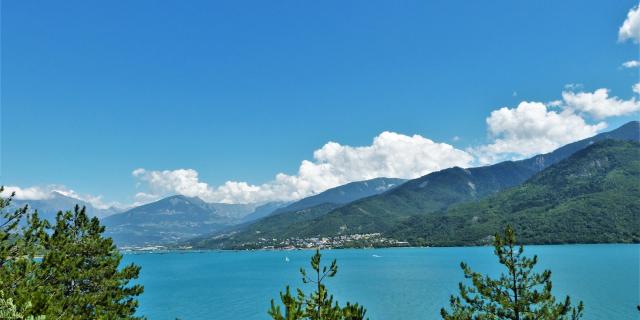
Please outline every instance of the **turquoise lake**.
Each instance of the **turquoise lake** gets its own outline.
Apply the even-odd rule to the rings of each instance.
[[[272,298],[278,300],[278,294],[288,284],[294,287],[303,287],[298,271],[301,266],[309,269],[309,259],[313,251],[254,251],[248,252],[211,251],[207,252],[189,252],[125,254],[123,263],[133,262],[142,266],[140,281],[146,288],[140,300],[139,314],[152,319],[239,319],[246,320],[269,319],[266,313]],[[502,271],[491,247],[465,247],[461,248],[409,248],[330,250],[323,251],[323,261],[327,263],[334,258],[338,260],[339,270],[337,276],[326,283],[330,291],[339,302],[354,301],[364,305],[371,320],[418,319],[440,319],[439,309],[448,304],[449,295],[457,292],[457,284],[464,279],[459,263],[465,261],[476,271],[495,275]],[[529,246],[524,250],[527,255],[537,254],[540,260],[536,270],[551,269],[555,295],[560,298],[569,293],[574,303],[581,299],[585,304],[585,319],[639,319],[636,305],[640,303],[640,245],[559,245],[555,246]]]

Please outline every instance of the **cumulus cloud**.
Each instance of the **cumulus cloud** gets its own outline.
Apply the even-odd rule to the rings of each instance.
[[[139,192],[135,194],[134,198],[135,200],[131,207],[133,207],[141,205],[155,201],[160,199],[162,197],[161,196],[157,194],[152,194],[143,192]]]
[[[640,61],[636,60],[629,60],[631,61],[627,61],[622,64],[622,67],[627,68],[635,68],[640,67]]]
[[[640,103],[635,96],[627,100],[609,96],[609,90],[604,88],[584,93],[580,84],[568,84],[562,93],[562,99],[548,102],[522,101],[515,107],[503,107],[493,111],[486,119],[489,142],[463,151],[445,143],[438,143],[419,135],[410,136],[386,131],[375,137],[369,146],[350,146],[330,141],[314,152],[312,160],[303,160],[295,174],[277,173],[272,180],[261,184],[230,180],[220,185],[211,185],[201,180],[197,171],[192,169],[158,170],[136,169],[131,173],[137,180],[136,187],[144,189],[135,194],[133,206],[151,202],[171,194],[180,194],[192,197],[198,197],[209,202],[236,203],[256,203],[272,201],[288,201],[300,199],[346,183],[381,177],[393,177],[410,179],[453,166],[467,167],[479,164],[489,164],[508,159],[518,159],[552,151],[563,145],[592,136],[607,127],[605,122],[588,123],[608,117],[626,115],[640,110]],[[48,199],[56,192],[90,203],[95,207],[104,209],[114,204],[105,204],[100,196],[82,195],[70,189],[59,186],[25,188],[7,187],[5,194],[16,192],[17,199]],[[632,86],[635,93],[640,95],[640,82]],[[460,141],[461,137],[453,136],[452,141]]]
[[[625,20],[622,25],[619,29],[618,35],[618,39],[621,43],[629,39],[633,40],[636,43],[640,42],[640,6],[635,6],[634,8],[630,9]]]
[[[419,135],[409,136],[392,132],[384,132],[373,139],[372,145],[355,147],[334,142],[330,142],[314,152],[313,159],[302,161],[296,174],[292,175],[281,173],[277,174],[272,181],[257,185],[236,181],[229,181],[216,187],[200,181],[197,170],[189,169],[151,171],[141,168],[133,171],[133,175],[148,187],[149,193],[140,193],[140,197],[149,197],[174,193],[190,196],[197,196],[208,202],[242,203],[261,202],[277,200],[295,200],[350,182],[382,177],[415,178],[435,171],[454,166],[468,167],[474,158],[468,153],[445,143],[437,143]]]
[[[579,83],[567,83],[569,84],[565,84],[564,87],[565,90],[579,90],[583,88],[584,86],[583,84]]]
[[[504,107],[492,112],[486,121],[492,143],[471,149],[469,150],[477,156],[477,161],[482,164],[493,163],[508,157],[521,158],[552,151],[560,146],[595,135],[599,131],[607,127],[603,122],[593,125],[588,124],[583,118],[569,110],[549,110],[545,103],[523,101],[515,108]]]
[[[564,103],[560,100],[555,100],[548,102],[546,105],[549,107],[561,107],[563,104]]]
[[[101,195],[96,196],[88,194],[80,194],[75,191],[71,189],[62,188],[62,189],[58,188],[53,191],[68,197],[80,200],[90,204],[95,208],[100,209],[107,209],[111,207],[121,207],[119,203],[113,202],[106,203]]]
[[[566,91],[561,94],[567,107],[578,112],[586,113],[597,119],[601,119],[614,116],[620,116],[630,114],[640,110],[640,102],[634,97],[628,100],[624,100],[617,97],[610,97],[608,89],[603,88],[595,90],[594,92],[580,92],[576,93],[571,91]],[[634,91],[636,90],[634,85]]]
[[[24,200],[37,200],[50,199],[53,195],[50,189],[46,189],[41,187],[31,187],[23,188],[16,186],[5,186],[3,191],[0,195],[4,197],[7,197],[15,192],[15,199]]]
[[[140,168],[132,172],[133,176],[147,183],[150,189],[151,193],[140,192],[136,194],[136,200],[154,200],[158,194],[175,193],[193,197],[205,195],[211,191],[209,185],[199,181],[198,173],[194,170],[190,169],[185,169],[157,171],[150,171]]]
[[[95,208],[102,209],[106,209],[112,206],[117,206],[117,203],[105,203],[102,198],[102,196],[96,196],[85,194],[80,194],[73,190],[60,185],[50,185],[46,186],[35,186],[23,188],[16,186],[5,186],[1,196],[6,197],[15,192],[15,199],[20,200],[45,200],[52,199],[56,193],[72,198],[83,201],[90,204]]]
[[[136,194],[136,203],[143,203],[155,200],[167,194],[180,194],[199,197],[208,202],[242,203],[263,202],[277,200],[296,200],[350,182],[382,177],[414,178],[452,166],[466,167],[478,164],[490,164],[509,159],[520,159],[542,153],[550,152],[566,144],[593,136],[608,126],[604,121],[590,123],[585,119],[603,119],[608,117],[626,115],[640,110],[640,103],[635,97],[625,100],[609,95],[609,89],[599,89],[592,92],[573,92],[584,87],[580,84],[567,84],[560,99],[545,103],[524,101],[515,107],[504,107],[493,111],[486,120],[489,142],[463,151],[444,143],[438,143],[418,135],[409,136],[391,132],[384,132],[374,138],[371,145],[356,147],[329,142],[314,152],[313,159],[302,161],[296,174],[278,173],[273,180],[262,184],[252,184],[240,181],[228,181],[216,187],[200,180],[197,171],[190,169],[151,171],[142,168],[134,170],[133,174],[149,191]],[[640,83],[633,86],[633,91],[640,94]],[[460,141],[459,137],[455,136],[452,141]]]

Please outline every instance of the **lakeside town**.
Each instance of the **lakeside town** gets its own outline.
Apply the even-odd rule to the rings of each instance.
[[[254,242],[247,242],[237,247],[239,248],[264,249],[262,250],[277,249],[288,250],[317,248],[324,249],[376,247],[396,247],[409,246],[408,242],[383,237],[381,233],[368,233],[366,234],[358,234],[344,235],[329,237],[312,237],[304,238],[294,237],[282,239],[272,238],[273,239],[260,238]]]
[[[365,234],[358,234],[344,235],[329,237],[307,237],[309,238],[294,237],[281,239],[275,238],[260,238],[256,241],[241,243],[230,247],[237,250],[286,250],[309,249],[330,249],[353,248],[365,248],[372,247],[376,248],[385,247],[406,247],[410,245],[409,242],[384,237],[381,233],[367,233]],[[124,246],[119,249],[124,252],[161,252],[177,250],[193,250],[193,246],[180,246],[176,247],[167,245],[147,245],[145,246]]]

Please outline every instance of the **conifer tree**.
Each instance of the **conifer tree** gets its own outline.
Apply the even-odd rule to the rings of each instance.
[[[21,314],[28,312],[31,306],[31,297],[39,286],[39,280],[36,274],[38,266],[35,257],[39,251],[39,241],[45,233],[46,224],[38,218],[37,212],[29,213],[27,206],[8,211],[15,193],[13,193],[7,198],[0,197],[0,242],[0,294],[3,306],[3,318],[12,314],[22,320]],[[20,232],[19,227],[20,222],[26,220],[27,224]],[[0,186],[0,195],[5,189]]]
[[[507,270],[506,274],[502,273],[497,280],[472,271],[468,265],[462,261],[461,265],[466,279],[471,279],[472,287],[465,286],[463,282],[459,284],[460,297],[450,296],[450,310],[441,309],[441,317],[446,320],[472,320],[496,319],[529,320],[535,319],[550,320],[576,320],[581,318],[583,311],[583,305],[581,301],[577,307],[573,307],[568,296],[561,302],[556,302],[556,298],[552,294],[551,271],[546,270],[541,273],[534,273],[533,269],[537,262],[537,255],[530,258],[523,255],[524,247],[516,245],[515,231],[508,225],[503,236],[496,234],[494,242],[495,254],[500,262]]]
[[[333,260],[329,267],[321,265],[321,255],[318,249],[311,259],[311,265],[313,272],[310,277],[304,268],[299,269],[302,276],[303,283],[315,285],[315,290],[310,295],[306,296],[301,289],[297,289],[297,294],[293,296],[290,289],[287,285],[285,293],[280,293],[281,302],[285,309],[283,314],[280,306],[275,304],[274,300],[271,300],[271,307],[268,313],[274,320],[361,320],[365,319],[366,310],[357,304],[353,304],[347,303],[345,307],[340,307],[338,302],[333,300],[333,295],[330,295],[324,283],[325,279],[332,278],[337,274],[338,268],[336,260]]]
[[[32,314],[41,314],[54,319],[137,319],[134,314],[138,304],[136,297],[144,291],[141,285],[129,285],[130,281],[138,277],[140,267],[132,264],[119,269],[119,265],[122,257],[110,238],[103,238],[104,228],[95,217],[90,219],[83,208],[76,206],[74,211],[58,212],[55,225],[49,234],[40,235],[43,243],[44,255],[37,268],[38,286],[31,294],[33,301]]]
[[[17,209],[12,212],[6,210],[10,205],[15,193],[13,193],[7,198],[0,197],[0,212],[1,216],[0,231],[0,268],[6,265],[8,261],[19,253],[18,250],[17,231],[19,222],[27,214],[27,206]],[[4,187],[0,187],[0,194],[4,192]]]
[[[34,316],[25,316],[19,311],[12,298],[5,298],[4,292],[0,291],[0,319],[5,320],[43,320],[47,319],[43,316],[34,317]]]

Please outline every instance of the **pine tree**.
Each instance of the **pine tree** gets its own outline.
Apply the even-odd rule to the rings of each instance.
[[[6,210],[10,205],[15,193],[13,193],[7,198],[0,197],[0,210],[1,214],[0,233],[0,268],[4,266],[14,257],[20,253],[18,243],[17,230],[21,219],[26,216],[28,207],[18,208],[12,212]],[[0,194],[4,193],[4,187],[0,187]]]
[[[4,292],[0,291],[0,319],[5,320],[43,320],[47,319],[43,316],[33,317],[35,316],[29,316],[25,317],[18,309],[18,308],[14,303],[12,298],[5,298]]]
[[[0,214],[2,223],[0,225],[0,293],[3,305],[3,315],[13,314],[22,320],[21,314],[29,312],[31,305],[31,297],[39,286],[39,280],[36,272],[38,265],[35,258],[40,249],[39,241],[45,233],[46,224],[38,218],[37,212],[30,213],[27,206],[10,211],[5,210],[10,206],[15,193],[13,193],[7,198],[0,198]],[[27,226],[19,230],[20,221],[27,221]],[[4,187],[0,187],[0,194],[4,191]]]
[[[103,238],[104,228],[95,217],[91,219],[87,216],[85,208],[75,207],[74,211],[58,212],[55,225],[49,234],[39,235],[43,244],[44,255],[37,269],[38,287],[31,292],[33,305],[30,314],[43,314],[49,318],[60,319],[137,319],[134,314],[138,304],[136,297],[144,291],[141,285],[129,285],[130,281],[138,277],[140,267],[132,264],[120,269],[119,265],[122,257],[110,238]]]
[[[280,299],[285,309],[283,314],[280,306],[275,304],[274,300],[271,300],[271,307],[268,313],[274,320],[362,320],[365,318],[366,310],[357,304],[353,304],[347,303],[345,307],[340,307],[338,302],[333,300],[333,295],[330,295],[324,283],[324,280],[335,276],[338,270],[337,261],[333,260],[330,266],[321,266],[321,253],[317,250],[311,260],[311,266],[313,270],[313,275],[309,276],[305,269],[301,268],[300,272],[302,276],[303,283],[307,284],[311,284],[315,286],[315,291],[307,296],[301,289],[297,289],[297,295],[293,296],[289,287],[287,285],[285,293],[280,292]]]
[[[441,308],[441,317],[446,320],[455,320],[472,319],[477,320],[494,319],[528,320],[532,319],[555,320],[576,320],[582,317],[583,305],[581,301],[577,307],[573,307],[568,296],[561,302],[557,303],[552,293],[551,271],[546,270],[541,273],[534,273],[533,269],[537,262],[537,255],[530,259],[523,255],[524,246],[516,246],[515,231],[508,225],[503,236],[496,234],[494,242],[495,254],[508,272],[500,275],[499,279],[493,279],[473,271],[464,262],[460,264],[466,279],[470,279],[473,287],[468,287],[461,283],[459,285],[460,297],[450,296],[450,311]]]

